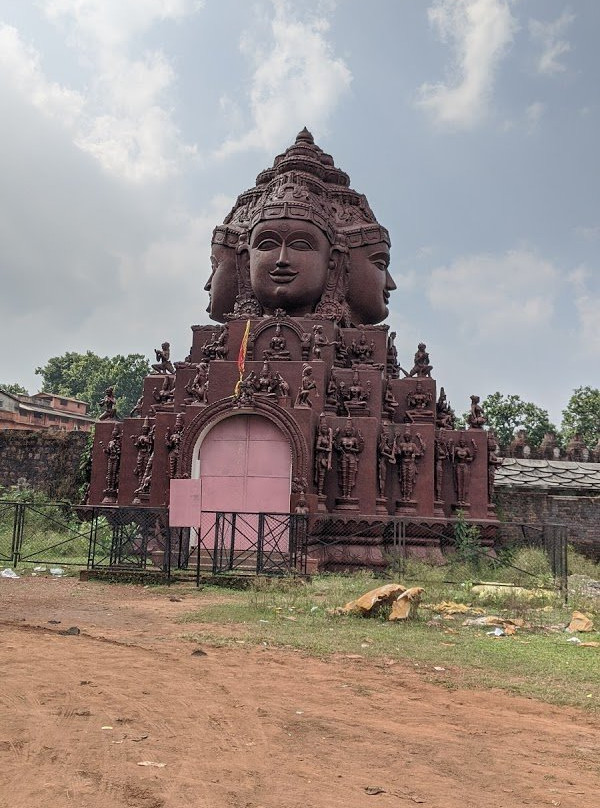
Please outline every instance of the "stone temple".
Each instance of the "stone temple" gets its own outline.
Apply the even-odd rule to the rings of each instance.
[[[468,429],[458,430],[443,388],[437,387],[426,345],[400,346],[404,367],[399,364],[395,335],[386,324],[389,298],[396,288],[389,270],[390,242],[388,231],[377,221],[365,196],[351,188],[349,178],[303,129],[294,143],[257,177],[255,186],[241,194],[223,223],[213,229],[208,314],[218,325],[193,325],[190,353],[184,361],[172,362],[167,341],[156,352],[156,362],[131,416],[118,419],[111,390],[106,392],[104,413],[96,428],[88,504],[143,507],[173,504],[187,512],[189,528],[214,512],[307,514],[309,524],[338,537],[333,553],[321,544],[313,552],[314,565],[323,567],[357,563],[383,564],[386,525],[403,522],[403,539],[411,553],[438,556],[459,509],[492,537],[496,520],[490,498],[498,456],[494,435],[483,429],[485,419],[477,396],[472,396]]]

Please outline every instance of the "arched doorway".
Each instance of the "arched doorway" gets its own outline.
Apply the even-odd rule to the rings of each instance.
[[[291,463],[291,451],[288,439],[272,421],[259,415],[251,414],[237,414],[219,421],[197,444],[194,470],[202,482],[202,510],[209,511],[288,513],[290,505]]]
[[[192,476],[202,480],[202,514],[199,535],[192,539],[194,546],[200,541],[199,551],[216,571],[252,568],[262,571],[288,564],[286,557],[289,550],[289,524],[287,516],[281,517],[272,515],[289,513],[292,470],[292,458],[290,442],[276,424],[264,416],[253,414],[234,414],[221,420],[197,439],[192,465]]]

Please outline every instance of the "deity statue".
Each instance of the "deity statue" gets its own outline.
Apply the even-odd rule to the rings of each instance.
[[[106,447],[101,440],[99,444],[107,458],[106,485],[104,492],[104,496],[103,503],[114,503],[117,499],[119,483],[119,476],[121,456],[121,450],[122,432],[120,426],[115,425],[111,437]]]
[[[386,373],[389,378],[399,378],[399,369],[397,349],[395,344],[396,332],[390,332],[387,339],[386,362]]]
[[[152,410],[154,413],[166,405],[172,404],[175,395],[174,382],[173,376],[169,375],[165,375],[163,382],[162,387],[153,389],[153,397],[157,404],[152,406]]]
[[[444,387],[441,387],[440,392],[436,406],[436,428],[443,429],[453,430],[455,425],[455,414],[447,399],[445,392]]]
[[[318,324],[313,326],[312,345],[312,354],[314,359],[319,360],[322,358],[322,348],[335,344],[328,341],[323,333],[323,325]]]
[[[133,407],[130,412],[130,417],[141,417],[142,412],[143,408],[143,395],[137,399],[136,403]]]
[[[170,360],[170,342],[163,342],[160,349],[156,349],[154,350],[157,362],[151,366],[156,373],[161,374],[175,374],[175,369]]]
[[[331,470],[332,464],[333,438],[333,433],[324,416],[321,414],[315,440],[314,455],[314,483],[317,489],[317,493],[319,497],[324,497],[324,486],[327,473]]]
[[[212,272],[206,288],[212,298],[209,309],[212,318],[223,321],[227,312],[234,310],[237,316],[259,316],[283,309],[292,317],[313,313],[346,325],[381,322],[387,316],[389,295],[396,287],[388,272],[390,241],[388,231],[379,225],[365,197],[349,188],[349,176],[336,167],[332,158],[316,145],[310,132],[305,127],[290,147],[275,159],[273,166],[258,175],[255,187],[241,194],[222,225],[214,230],[211,256]],[[273,230],[274,238],[270,241],[269,230]],[[268,233],[263,240],[262,229]]]
[[[361,327],[359,341],[353,340],[348,350],[348,354],[352,365],[359,364],[373,364],[373,354],[375,349],[375,345],[374,341],[368,342],[365,333],[364,328]]]
[[[317,386],[312,376],[313,370],[310,365],[304,364],[302,374],[301,384],[294,403],[294,407],[299,408],[312,408],[312,402],[310,396],[311,391],[315,389],[317,397],[318,395]]]
[[[364,448],[364,440],[361,432],[354,427],[351,419],[349,418],[343,430],[337,429],[334,436],[334,443],[338,456],[338,470],[339,478],[338,483],[341,493],[341,499],[349,499],[356,484],[359,464],[359,457]]]
[[[426,449],[426,446],[420,434],[416,433],[414,442],[410,431],[406,429],[401,438],[399,433],[396,434],[394,445],[394,453],[396,457],[398,466],[401,495],[402,502],[410,502],[413,493],[417,475],[417,464],[424,454]]]
[[[150,428],[148,418],[146,418],[142,427],[141,433],[138,437],[132,436],[134,444],[138,451],[134,475],[138,478],[139,484],[135,490],[133,504],[139,504],[142,500],[146,499],[149,493],[152,475],[152,471],[154,450],[155,424]]]
[[[470,428],[475,429],[482,429],[487,420],[482,407],[480,404],[480,397],[476,395],[470,395],[471,403],[470,414],[466,417]]]
[[[232,312],[238,291],[236,264],[236,249],[240,234],[240,229],[230,225],[216,226],[212,234],[211,249],[211,274],[204,288],[209,294],[210,301],[207,310],[213,320],[225,323],[225,315]]]
[[[235,407],[249,407],[253,405],[254,401],[254,396],[256,388],[256,375],[254,371],[251,371],[245,378],[240,380],[236,388],[236,392],[233,398]]]
[[[326,390],[326,398],[325,403],[327,408],[337,412],[337,410],[339,403],[339,397],[338,380],[334,368],[332,368]]]
[[[393,392],[390,378],[387,377],[384,384],[383,391],[383,399],[382,412],[384,417],[387,417],[392,423],[394,420],[396,411],[399,406],[399,404]]]
[[[167,428],[165,436],[165,444],[167,448],[168,456],[168,473],[169,479],[177,479],[180,446],[184,429],[184,415],[178,414],[176,418],[174,429]]]
[[[143,477],[149,456],[152,451],[154,442],[148,417],[146,417],[142,425],[140,434],[131,436],[134,446],[137,450],[136,464],[133,473],[136,478],[140,479]]]
[[[366,226],[342,230],[350,247],[350,265],[347,291],[346,295],[352,323],[356,325],[382,322],[387,317],[390,293],[397,288],[388,270],[390,259],[390,240],[388,231],[375,222]],[[365,295],[365,287],[370,291]]]
[[[228,353],[228,346],[229,332],[228,325],[226,322],[219,331],[213,333],[211,339],[201,346],[202,353],[205,359],[210,360],[222,360],[227,359]]]
[[[444,468],[445,462],[449,457],[449,447],[447,442],[440,437],[435,439],[434,449],[435,455],[435,501],[439,503],[443,501],[443,488]]]
[[[281,324],[278,322],[275,329],[275,332],[269,343],[269,348],[263,352],[263,358],[272,360],[287,361],[291,358],[290,353],[286,348],[286,341],[281,332]]]
[[[488,499],[490,504],[492,503],[494,492],[494,486],[496,470],[502,464],[503,460],[498,454],[499,448],[494,430],[489,429],[487,435],[488,459]]]
[[[344,408],[348,416],[365,415],[369,415],[368,406],[371,394],[371,382],[368,380],[365,388],[360,383],[360,377],[358,371],[354,370],[351,386],[344,386],[340,392],[340,398]]]
[[[108,420],[117,420],[116,399],[113,386],[106,389],[104,396],[99,403],[100,407],[104,410],[99,417],[99,421]]]
[[[281,374],[280,372],[276,371],[271,376],[271,383],[270,392],[274,394],[276,398],[280,399],[284,398],[285,399],[289,398],[290,392],[290,386]]]
[[[431,392],[423,390],[422,381],[417,381],[415,388],[407,394],[406,399],[408,408],[405,415],[406,421],[410,423],[427,421],[429,418],[433,418],[433,412],[430,407],[433,399]]]
[[[385,499],[385,494],[388,466],[396,463],[394,448],[394,442],[389,434],[382,430],[378,442],[378,451],[377,455],[378,461],[378,484],[379,495],[380,499]]]
[[[209,370],[209,364],[204,360],[195,365],[196,374],[193,379],[189,381],[185,388],[190,397],[184,401],[189,404],[195,403],[204,405],[208,404]]]
[[[477,443],[472,438],[470,447],[469,447],[463,434],[462,433],[457,445],[453,446],[451,452],[451,459],[454,466],[455,484],[458,505],[468,505],[471,466],[477,455]]]
[[[433,367],[430,363],[429,355],[426,349],[426,345],[423,343],[419,343],[417,351],[415,354],[413,368],[408,372],[402,368],[398,368],[404,373],[405,377],[431,377],[431,371]]]

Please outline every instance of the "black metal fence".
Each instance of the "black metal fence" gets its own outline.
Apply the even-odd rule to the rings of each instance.
[[[205,575],[304,575],[318,570],[343,571],[362,568],[389,569],[406,578],[415,559],[436,565],[460,555],[470,562],[484,561],[513,569],[533,583],[537,572],[519,567],[517,551],[524,548],[541,550],[546,554],[554,584],[565,596],[567,591],[567,528],[563,525],[551,523],[540,525],[489,522],[471,523],[462,519],[455,523],[406,517],[317,514],[203,512],[196,528],[170,528],[167,508],[97,506],[75,506],[65,503],[39,504],[0,501],[0,563],[9,566],[40,564],[139,571],[160,571],[169,581],[174,573],[200,581]]]

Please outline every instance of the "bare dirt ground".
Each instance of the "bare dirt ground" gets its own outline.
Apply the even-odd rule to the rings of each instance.
[[[326,662],[276,648],[205,648],[206,656],[192,656],[194,646],[180,638],[190,627],[175,623],[178,615],[202,606],[204,593],[172,603],[172,593],[65,579],[26,578],[0,581],[0,807],[5,808],[74,808],[181,808],[188,806],[215,808],[384,808],[422,803],[427,808],[510,808],[523,805],[592,808],[600,804],[600,721],[590,715],[490,691],[450,691],[423,681],[414,667],[335,657]],[[67,637],[58,632],[77,625],[82,634]],[[164,766],[139,766],[142,761]]]

